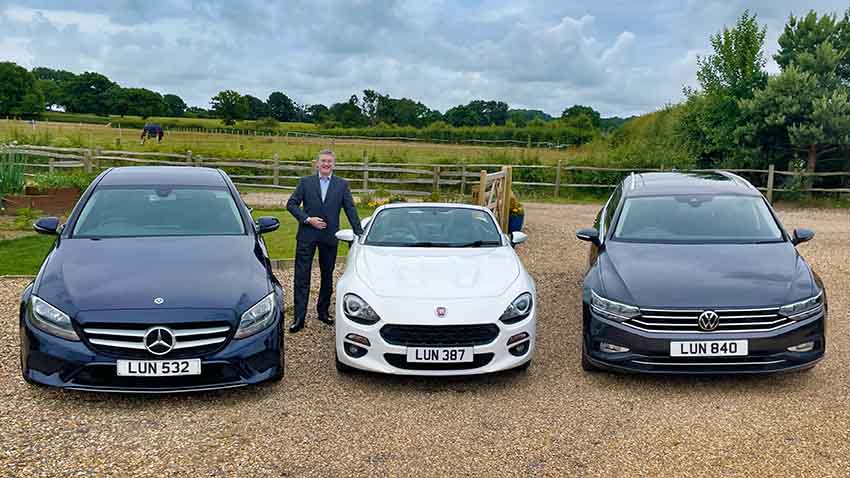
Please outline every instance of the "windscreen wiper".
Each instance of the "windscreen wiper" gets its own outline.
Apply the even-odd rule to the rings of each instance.
[[[467,247],[496,246],[501,245],[501,241],[485,240],[478,240],[468,243],[454,244],[450,247],[458,247],[460,248]]]

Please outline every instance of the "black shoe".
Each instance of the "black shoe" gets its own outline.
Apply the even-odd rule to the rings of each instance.
[[[289,332],[294,334],[295,333],[299,332],[304,326],[304,321],[296,321],[291,324],[289,328]]]
[[[326,324],[327,325],[333,325],[335,320],[327,315],[318,315],[318,320]]]

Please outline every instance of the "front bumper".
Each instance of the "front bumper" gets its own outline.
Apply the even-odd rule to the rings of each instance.
[[[244,339],[230,340],[226,346],[217,352],[196,357],[201,359],[201,374],[172,377],[134,377],[118,376],[116,362],[120,357],[94,352],[82,342],[70,341],[53,336],[35,328],[25,320],[21,320],[21,363],[23,376],[29,382],[61,388],[103,392],[156,393],[189,392],[239,387],[279,378],[283,373],[283,336],[281,330],[281,317],[279,313],[275,323],[258,334]],[[168,360],[167,356],[153,357],[149,360]]]
[[[473,322],[477,324],[492,323],[499,328],[498,335],[490,342],[484,345],[473,345],[474,361],[461,364],[430,364],[408,363],[406,357],[408,346],[389,344],[381,335],[380,329],[389,323],[383,320],[374,325],[362,325],[348,320],[340,309],[337,316],[335,345],[338,360],[351,367],[366,371],[398,375],[435,376],[452,376],[486,374],[515,368],[523,365],[531,360],[534,352],[536,339],[536,310],[527,318],[515,324],[506,325],[498,321],[487,321]],[[366,349],[365,355],[353,358],[345,349],[345,345],[353,343]],[[371,345],[366,347],[345,338],[352,333],[367,338]],[[527,351],[518,357],[510,353],[508,349],[527,342]],[[529,338],[507,345],[508,338],[526,332]],[[420,325],[436,325],[432,323]]]
[[[667,374],[752,374],[786,372],[812,367],[824,357],[826,344],[825,323],[826,317],[824,313],[770,332],[694,333],[646,332],[602,317],[593,312],[585,305],[584,322],[584,353],[587,360],[597,367],[613,371]],[[687,358],[670,356],[670,341],[702,341],[706,340],[748,340],[749,355],[733,357],[697,357]],[[599,346],[601,342],[627,347],[629,352],[610,353],[601,351]],[[809,341],[814,341],[814,350],[807,352],[789,352],[787,348]]]

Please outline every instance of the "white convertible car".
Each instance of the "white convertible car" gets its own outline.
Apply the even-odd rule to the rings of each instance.
[[[514,232],[510,237],[502,233],[492,213],[485,208],[460,204],[401,203],[381,206],[372,217],[364,220],[364,234],[357,238],[351,230],[340,230],[336,237],[351,244],[345,272],[337,285],[336,308],[336,366],[342,373],[356,369],[392,374],[415,375],[466,375],[529,367],[535,347],[536,315],[535,286],[512,247],[526,240],[526,234]]]

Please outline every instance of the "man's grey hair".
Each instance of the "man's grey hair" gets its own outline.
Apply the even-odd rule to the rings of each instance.
[[[316,163],[320,160],[322,156],[329,156],[333,158],[334,162],[336,162],[336,157],[333,151],[329,149],[323,149],[317,154],[316,159]]]

